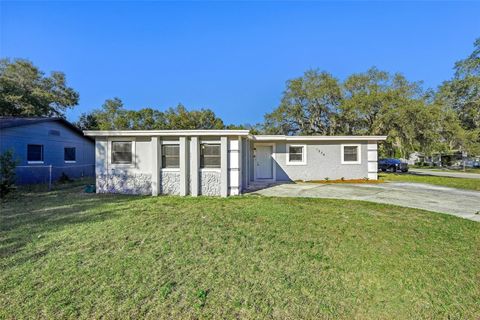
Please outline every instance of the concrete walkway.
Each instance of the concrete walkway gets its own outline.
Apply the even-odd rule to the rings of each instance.
[[[437,212],[449,214],[475,221],[480,222],[480,213],[476,214],[480,209],[480,192],[416,183],[410,183],[390,182],[392,183],[368,184],[313,184],[308,183],[294,184],[286,184],[278,185],[253,192],[265,196],[294,197],[332,198],[339,199],[362,200],[396,205],[421,209]]]
[[[474,179],[480,179],[480,174],[476,173],[459,172],[455,171],[435,171],[437,170],[422,169],[412,168],[408,171],[413,174],[426,175],[436,176],[447,177],[463,178]]]

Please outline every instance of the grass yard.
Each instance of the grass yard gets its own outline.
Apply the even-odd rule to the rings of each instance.
[[[284,319],[313,318],[317,319],[362,318],[402,319],[425,318],[480,319],[480,223],[414,209],[354,201],[290,198],[234,197],[226,199],[213,198],[148,197],[82,194],[80,186],[68,186],[56,191],[23,193],[1,204],[0,243],[0,318],[180,318],[184,319],[211,318],[280,318]]]
[[[392,173],[380,173],[378,178],[385,181],[406,182],[423,183],[448,187],[480,191],[480,179],[461,178],[447,177],[432,176],[424,175]]]

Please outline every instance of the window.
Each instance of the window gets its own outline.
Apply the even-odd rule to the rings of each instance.
[[[179,168],[179,145],[162,145],[161,156],[162,154],[162,168]]]
[[[287,164],[292,165],[305,165],[306,163],[306,145],[287,145]]]
[[[132,142],[130,141],[112,141],[112,164],[131,164],[132,162]]]
[[[342,164],[359,164],[361,163],[360,152],[360,145],[342,145]]]
[[[35,163],[36,162],[40,163],[41,161],[43,164],[44,158],[43,145],[38,145],[30,144],[28,145],[27,146],[27,161]]]
[[[74,147],[67,147],[65,148],[64,149],[64,161],[68,163],[76,162],[76,148]]]
[[[220,168],[221,164],[221,157],[220,144],[210,144],[204,143],[206,144],[201,144],[200,165],[201,168]]]

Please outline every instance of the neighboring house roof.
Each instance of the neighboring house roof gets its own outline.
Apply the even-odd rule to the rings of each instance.
[[[256,141],[339,141],[343,140],[356,141],[382,141],[386,140],[387,136],[296,136],[274,135],[250,135],[249,130],[115,130],[105,131],[97,130],[95,131],[84,131],[84,135],[93,137],[98,136],[244,136]]]
[[[0,117],[0,129],[4,129],[9,128],[24,126],[41,123],[46,122],[58,122],[67,127],[81,136],[89,140],[94,140],[90,137],[85,137],[82,130],[81,130],[66,120],[62,118],[56,117]]]

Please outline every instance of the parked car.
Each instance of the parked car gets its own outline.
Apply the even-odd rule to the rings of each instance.
[[[380,159],[378,162],[378,170],[384,172],[388,171],[397,172],[399,171],[404,172],[408,172],[408,165],[407,163],[400,160],[398,159],[389,158],[385,159]]]
[[[465,163],[466,167],[475,168],[480,168],[480,161],[478,160],[467,160]],[[460,166],[461,167],[463,164],[460,165]]]

